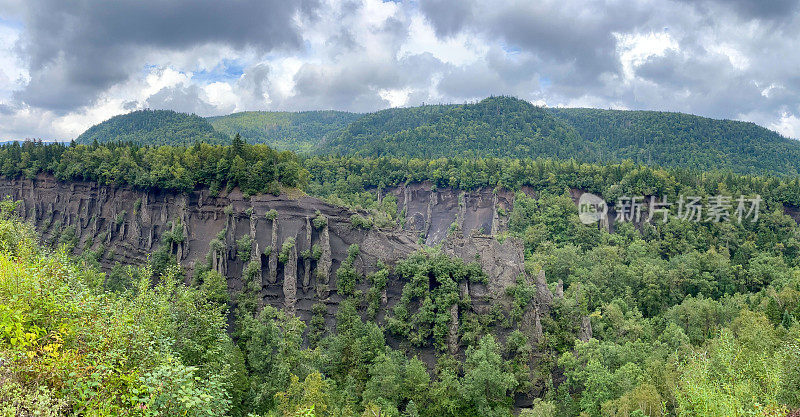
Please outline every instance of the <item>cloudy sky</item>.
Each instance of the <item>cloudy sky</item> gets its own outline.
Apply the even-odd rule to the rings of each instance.
[[[172,109],[207,116],[246,110],[289,110],[334,109],[363,112],[398,106],[477,100],[489,95],[510,94],[541,105],[682,111],[712,117],[753,121],[793,138],[800,138],[800,0],[550,1],[434,0],[429,1],[329,0],[0,0],[0,140],[30,138],[69,140],[89,126],[114,115],[141,108]]]

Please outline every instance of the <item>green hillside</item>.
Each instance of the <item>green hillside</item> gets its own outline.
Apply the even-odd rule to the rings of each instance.
[[[92,144],[95,140],[99,143],[120,142],[129,142],[141,145],[170,145],[191,144],[199,141],[214,144],[230,144],[230,138],[226,135],[216,131],[206,119],[193,114],[180,113],[169,110],[139,110],[127,114],[116,116],[90,128],[76,139],[76,143],[83,144]]]
[[[596,145],[584,143],[576,131],[562,121],[554,117],[543,108],[534,106],[528,102],[509,97],[491,97],[474,104],[448,105],[429,105],[420,107],[389,109],[369,114],[350,124],[338,135],[320,147],[318,153],[351,154],[363,156],[451,157],[456,156],[548,157],[567,158],[583,155],[594,159],[599,153]]]
[[[326,139],[333,133],[341,129],[362,116],[361,114],[336,111],[278,112],[255,111],[235,113],[230,115],[207,118],[212,126],[219,131],[232,136],[237,133],[249,143],[264,143],[280,150],[289,150],[297,152],[309,152],[320,142]]]
[[[540,157],[571,159],[588,162],[616,162],[627,160],[647,164],[705,169],[719,169],[748,174],[769,172],[785,175],[797,175],[800,171],[800,143],[753,123],[713,119],[686,114],[649,111],[629,111],[571,108],[539,108],[525,101],[507,97],[491,97],[475,104],[426,106],[385,110],[369,114],[352,123],[331,140],[320,147],[317,153],[368,156],[445,157],[461,156]]]
[[[681,113],[648,111],[628,111],[579,108],[550,108],[549,112],[575,128],[583,139],[603,150],[603,159],[609,160],[628,159],[642,163],[666,166],[681,166],[702,169],[728,169],[742,173],[760,173],[770,171],[781,174],[798,175],[800,164],[800,142],[786,138],[775,132],[752,123],[728,120],[718,120]]]
[[[437,105],[389,109],[367,114],[332,111],[288,112],[246,112],[208,118],[162,110],[145,110],[114,117],[89,129],[77,139],[78,143],[132,142],[140,145],[189,144],[199,141],[215,144],[225,144],[238,132],[247,143],[266,144],[276,149],[321,155],[426,158],[451,157],[493,157],[573,159],[584,162],[617,162],[628,160],[643,164],[698,169],[720,169],[746,174],[763,174],[796,175],[800,173],[800,143],[753,123],[713,119],[680,113],[569,108],[541,108],[523,100],[500,96],[469,104]]]

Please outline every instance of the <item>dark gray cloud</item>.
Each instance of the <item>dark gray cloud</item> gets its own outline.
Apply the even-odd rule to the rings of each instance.
[[[795,51],[800,39],[800,0],[664,0],[596,0],[512,0],[502,3],[491,0],[423,0],[381,4],[359,0],[310,1],[258,0],[205,1],[189,0],[0,0],[0,10],[6,4],[14,6],[0,12],[22,22],[19,52],[25,63],[30,81],[22,90],[0,96],[0,115],[28,110],[28,114],[50,113],[48,121],[102,107],[85,107],[102,95],[106,108],[168,108],[208,115],[230,110],[270,109],[281,110],[331,109],[371,111],[399,103],[409,105],[479,99],[491,94],[508,94],[553,105],[583,105],[681,111],[715,117],[748,118],[768,125],[781,121],[795,123],[800,112],[800,56]],[[163,69],[181,72],[186,80],[159,79]],[[215,66],[227,69],[221,76],[197,69]],[[141,92],[167,85],[147,98]],[[219,80],[229,85],[206,86]],[[420,20],[431,25],[420,30]]]
[[[91,103],[98,93],[140,71],[146,62],[142,62],[143,53],[154,50],[184,50],[195,46],[215,43],[241,49],[250,48],[263,52],[278,48],[302,48],[302,38],[292,18],[297,14],[313,15],[317,5],[315,1],[243,0],[221,2],[185,0],[122,0],[118,1],[92,0],[34,0],[27,4],[21,48],[29,66],[32,81],[15,97],[29,105],[64,112]]]
[[[460,31],[466,23],[470,22],[473,18],[473,12],[474,4],[472,0],[425,0],[420,3],[420,8],[433,24],[438,36],[446,36],[451,35]]]
[[[699,0],[678,0],[680,1],[700,7],[715,7],[731,9],[745,19],[783,20],[791,17],[792,13],[796,12],[798,8],[798,0]]]
[[[647,25],[655,10],[635,2],[591,2],[568,0],[561,1],[513,2],[503,5],[492,2],[462,2],[458,0],[423,1],[420,8],[439,34],[451,34],[459,30],[469,30],[503,42],[508,49],[526,51],[536,55],[541,70],[553,65],[558,70],[547,77],[586,86],[598,85],[600,74],[616,70],[618,62],[615,54],[616,42],[614,32],[630,32]]]

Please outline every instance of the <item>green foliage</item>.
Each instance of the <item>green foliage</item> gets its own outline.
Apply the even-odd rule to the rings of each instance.
[[[200,143],[190,147],[160,146],[156,147],[112,143],[105,145],[91,146],[83,145],[67,146],[57,143],[44,145],[40,142],[13,143],[0,146],[0,175],[11,178],[48,173],[63,181],[95,181],[101,184],[128,185],[144,190],[166,190],[184,192],[191,191],[197,186],[208,186],[223,184],[238,186],[247,194],[278,192],[281,186],[303,188],[308,180],[308,174],[296,156],[288,152],[278,152],[264,145],[242,145],[241,152],[234,152],[233,147]]]
[[[274,209],[270,209],[266,214],[266,218],[271,221],[275,221],[278,217],[278,212]]]
[[[322,214],[318,209],[315,216],[312,220],[312,223],[315,229],[319,230],[327,226],[328,222],[327,217]]]
[[[348,256],[342,263],[336,272],[337,282],[337,289],[339,294],[345,297],[351,296],[354,294],[355,288],[361,275],[354,269],[354,262],[360,251],[358,244],[351,244],[348,249]]]
[[[295,239],[292,237],[288,237],[283,243],[278,258],[279,262],[284,263],[288,261],[291,252],[295,246]]]
[[[252,237],[249,235],[244,235],[240,238],[236,240],[237,254],[238,259],[245,262],[250,260],[253,244]]]
[[[92,126],[75,140],[76,144],[90,145],[95,142],[100,144],[113,143],[130,143],[140,145],[190,145],[200,141],[212,144],[227,144],[229,140],[228,136],[215,130],[206,120],[193,114],[179,113],[169,110],[140,110],[126,114],[113,117],[99,124]]]
[[[316,243],[312,245],[311,252],[311,258],[315,260],[319,260],[322,254],[322,250],[320,245]]]
[[[381,305],[381,298],[383,293],[386,289],[389,279],[389,268],[382,262],[378,260],[378,270],[375,272],[367,276],[367,280],[371,285],[366,294],[365,295],[368,303],[367,310],[367,317],[371,320],[376,319]]]
[[[519,417],[556,417],[556,408],[554,404],[550,401],[544,401],[539,398],[535,399],[532,407],[528,409],[523,409],[520,413]]]
[[[357,213],[350,216],[350,223],[352,228],[356,229],[360,229],[367,230],[372,228],[373,224],[373,220],[368,217],[364,217]]]
[[[336,136],[324,143],[319,152],[333,154],[353,154],[361,156],[396,156],[424,158],[452,157],[456,155],[473,156],[501,156],[528,157],[545,156],[565,158],[597,152],[585,144],[571,127],[542,108],[534,106],[527,102],[509,97],[491,97],[474,104],[450,105],[432,105],[410,108],[389,109],[367,115],[351,123]]]
[[[677,396],[677,411],[682,415],[712,416],[717,415],[747,415],[756,412],[765,413],[771,410],[784,410],[785,404],[777,397],[785,392],[781,388],[786,386],[783,381],[787,376],[783,367],[785,353],[794,362],[800,358],[790,351],[780,352],[778,348],[779,340],[772,326],[763,314],[750,312],[745,310],[733,324],[731,330],[724,331],[716,338],[712,340],[707,351],[690,357],[689,361],[681,371]],[[789,396],[796,396],[799,389],[794,385]]]
[[[536,288],[532,284],[527,282],[524,276],[517,277],[517,279],[515,284],[506,288],[506,294],[512,298],[512,306],[509,315],[511,322],[518,322],[521,318],[524,310],[531,302],[536,294]]]
[[[253,144],[259,143],[268,145],[279,150],[287,150],[295,152],[309,152],[319,144],[351,122],[359,118],[361,114],[335,111],[281,112],[252,112],[236,113],[224,116],[211,117],[207,119],[214,128],[221,132],[230,136],[238,133],[247,142]]]
[[[513,374],[505,370],[505,364],[500,354],[500,347],[496,342],[493,336],[487,335],[481,339],[477,347],[471,346],[467,349],[464,370],[465,374],[463,383],[464,395],[473,405],[480,415],[487,416],[503,416],[508,414],[508,409],[512,403],[509,395],[516,388],[517,382]]]
[[[575,129],[586,143],[604,150],[602,161],[612,161],[626,159],[641,163],[688,167],[701,170],[724,169],[746,174],[770,172],[791,175],[798,175],[796,160],[800,157],[800,149],[793,140],[752,123],[727,120],[717,120],[679,113],[648,111],[629,111],[575,108],[549,108],[549,112]]]
[[[129,268],[133,290],[117,293],[103,291],[103,275],[84,265],[76,265],[62,252],[50,253],[37,245],[35,235],[28,226],[13,219],[0,219],[0,356],[4,359],[0,372],[0,409],[15,416],[38,411],[43,415],[69,412],[80,415],[149,415],[153,413],[191,415],[227,415],[238,407],[237,385],[243,375],[243,363],[236,358],[235,349],[225,330],[225,320],[219,307],[208,301],[201,292],[178,283],[177,269],[173,268],[154,282],[149,268]]]
[[[402,279],[408,281],[404,286],[401,298],[393,308],[391,316],[387,318],[387,328],[395,334],[407,339],[415,346],[428,346],[431,342],[440,352],[447,348],[447,338],[451,319],[450,310],[453,305],[462,302],[459,292],[458,284],[462,281],[480,282],[485,281],[486,277],[477,263],[466,264],[460,259],[451,258],[436,249],[417,251],[407,259],[397,263],[394,271]],[[419,306],[416,311],[412,311],[412,301],[417,301]]]
[[[312,307],[312,317],[308,325],[308,340],[309,344],[312,348],[316,347],[323,337],[325,332],[325,315],[327,312],[327,308],[325,304],[321,302],[317,302]]]
[[[214,302],[222,304],[227,304],[230,300],[230,296],[228,291],[227,280],[220,274],[216,271],[209,270],[204,272],[199,278],[200,282],[200,290],[208,300]]]

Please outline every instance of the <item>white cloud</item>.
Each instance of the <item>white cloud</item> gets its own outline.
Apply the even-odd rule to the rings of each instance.
[[[29,81],[29,75],[21,59],[17,54],[15,49],[20,34],[18,29],[3,23],[0,19],[0,102],[12,99],[12,92],[24,86]]]
[[[669,50],[679,50],[679,45],[671,36],[668,32],[650,32],[648,33],[614,33],[617,43],[617,51],[622,67],[624,78],[627,82],[635,77],[635,68],[646,62],[648,58],[662,56]]]
[[[430,25],[422,16],[416,15],[411,20],[409,27],[409,37],[398,53],[399,57],[416,54],[429,53],[443,62],[455,65],[463,65],[470,64],[484,58],[489,48],[478,41],[478,38],[472,37],[465,33],[443,39],[439,39]]]
[[[401,107],[405,105],[408,101],[409,96],[411,92],[411,89],[384,89],[379,91],[380,97],[389,102],[390,107]]]
[[[769,128],[776,131],[784,136],[796,139],[800,139],[800,117],[790,113],[784,112],[778,121],[770,124]]]

